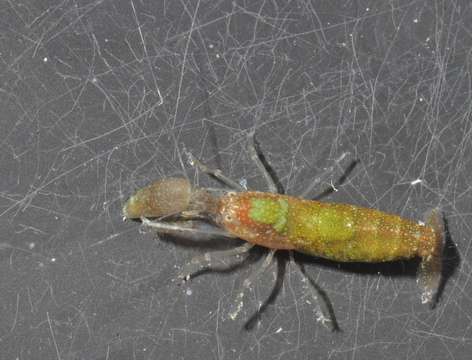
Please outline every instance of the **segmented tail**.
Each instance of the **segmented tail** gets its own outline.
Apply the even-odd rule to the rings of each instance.
[[[445,239],[445,229],[443,217],[440,210],[437,208],[430,211],[426,216],[426,226],[431,227],[434,231],[434,235],[433,246],[430,252],[422,258],[418,271],[418,284],[422,291],[421,297],[422,303],[427,303],[434,307],[437,299],[437,290],[440,285],[441,279],[443,255],[443,251]]]

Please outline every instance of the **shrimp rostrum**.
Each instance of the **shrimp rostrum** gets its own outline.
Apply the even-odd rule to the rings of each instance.
[[[246,191],[237,183],[226,177],[218,170],[213,170],[193,158],[193,163],[203,171],[212,175],[234,189],[228,190],[193,187],[186,178],[170,178],[159,180],[137,191],[124,206],[123,215],[130,219],[141,219],[144,225],[151,226],[164,233],[200,232],[239,238],[246,241],[245,245],[228,250],[213,252],[194,259],[184,267],[180,276],[188,280],[192,274],[229,256],[245,254],[255,245],[266,247],[270,250],[262,266],[246,280],[229,315],[234,318],[242,308],[245,293],[257,276],[269,266],[276,250],[291,250],[339,262],[386,262],[419,257],[418,280],[422,302],[434,305],[441,279],[444,236],[443,218],[439,209],[431,209],[424,222],[417,222],[373,209],[344,204],[315,201],[276,193],[277,187],[257,155],[254,144],[250,138],[249,152],[266,179],[270,192]],[[319,319],[328,323],[332,320],[314,291],[313,295],[318,302],[316,310]],[[210,230],[197,227],[193,224],[194,219],[207,220],[212,226]]]

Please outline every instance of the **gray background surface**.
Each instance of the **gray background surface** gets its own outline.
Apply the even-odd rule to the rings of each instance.
[[[472,222],[472,159],[471,84],[472,9],[470,1],[431,0],[425,1],[209,1],[138,1],[45,1],[1,1],[0,7],[0,359],[408,359],[465,359],[472,348],[471,252]],[[157,178],[187,174],[195,184],[216,186],[214,181],[196,173],[181,157],[185,149],[254,189],[264,189],[264,182],[247,156],[245,134],[255,129],[262,150],[289,194],[298,194],[346,151],[350,160],[361,160],[341,187],[326,200],[352,203],[420,219],[427,210],[440,205],[445,211],[450,235],[446,266],[447,278],[438,307],[432,311],[421,304],[415,281],[415,263],[403,262],[381,266],[342,266],[300,256],[308,272],[330,296],[342,333],[330,333],[316,321],[307,293],[292,266],[288,267],[279,293],[250,332],[243,325],[272,291],[277,268],[275,263],[259,280],[240,319],[227,320],[227,312],[244,278],[256,268],[258,251],[247,265],[227,273],[205,274],[182,286],[172,281],[180,266],[199,252],[235,245],[224,240],[212,243],[196,240],[195,246],[172,239],[164,239],[132,222],[122,222],[121,205],[133,191]],[[313,196],[338,180],[346,163],[322,178]]]

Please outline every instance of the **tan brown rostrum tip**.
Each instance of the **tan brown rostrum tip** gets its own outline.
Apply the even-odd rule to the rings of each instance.
[[[123,208],[123,216],[128,219],[134,219],[143,217],[150,218],[157,218],[165,215],[176,214],[188,208],[191,196],[192,190],[191,186],[188,180],[184,178],[168,178],[156,181],[145,187],[140,189],[128,199]]]

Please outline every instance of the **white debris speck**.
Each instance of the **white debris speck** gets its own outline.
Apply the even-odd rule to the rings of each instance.
[[[142,235],[146,234],[147,230],[143,227],[145,226],[140,226],[138,229],[138,233]]]
[[[188,164],[193,167],[195,166],[195,160],[192,154],[186,150],[184,148],[184,154],[186,155]]]
[[[243,306],[243,301],[241,301],[239,299],[243,298],[241,297],[243,296],[239,296],[243,293],[239,293],[237,298],[239,301],[237,301],[234,305],[233,303],[232,309],[229,313],[228,315],[231,320],[235,320],[240,312]]]
[[[422,183],[422,180],[418,178],[419,179],[416,179],[410,182],[412,183],[409,184],[413,185],[417,185],[416,184]]]
[[[32,242],[28,244],[28,248],[31,250],[34,249],[35,245],[35,244],[36,243]]]
[[[239,183],[243,188],[247,190],[247,179],[244,178],[240,180]]]
[[[193,291],[189,288],[186,289],[186,294],[187,296],[191,296],[193,292],[191,292]]]
[[[330,319],[326,318],[322,313],[318,313],[316,317],[316,321],[319,322],[320,322],[324,325],[325,323],[329,323],[330,321]]]
[[[57,259],[55,258],[51,258],[50,261],[52,262],[56,262]]]
[[[43,62],[48,62],[48,58],[46,57],[44,57],[43,60]]]
[[[220,58],[220,54],[217,54],[215,55],[218,60]]]
[[[332,188],[334,192],[338,192],[338,190],[335,185],[334,185],[332,181],[330,182],[331,188]]]
[[[213,44],[209,44],[209,48],[212,49],[214,48],[214,45]]]
[[[418,23],[419,20],[416,18],[413,20],[414,23]]]
[[[421,296],[421,303],[423,304],[430,303],[433,297],[433,292],[431,290],[427,290],[426,292],[425,290]]]
[[[280,328],[278,328],[275,332],[275,333],[279,333],[283,330],[281,326]]]

